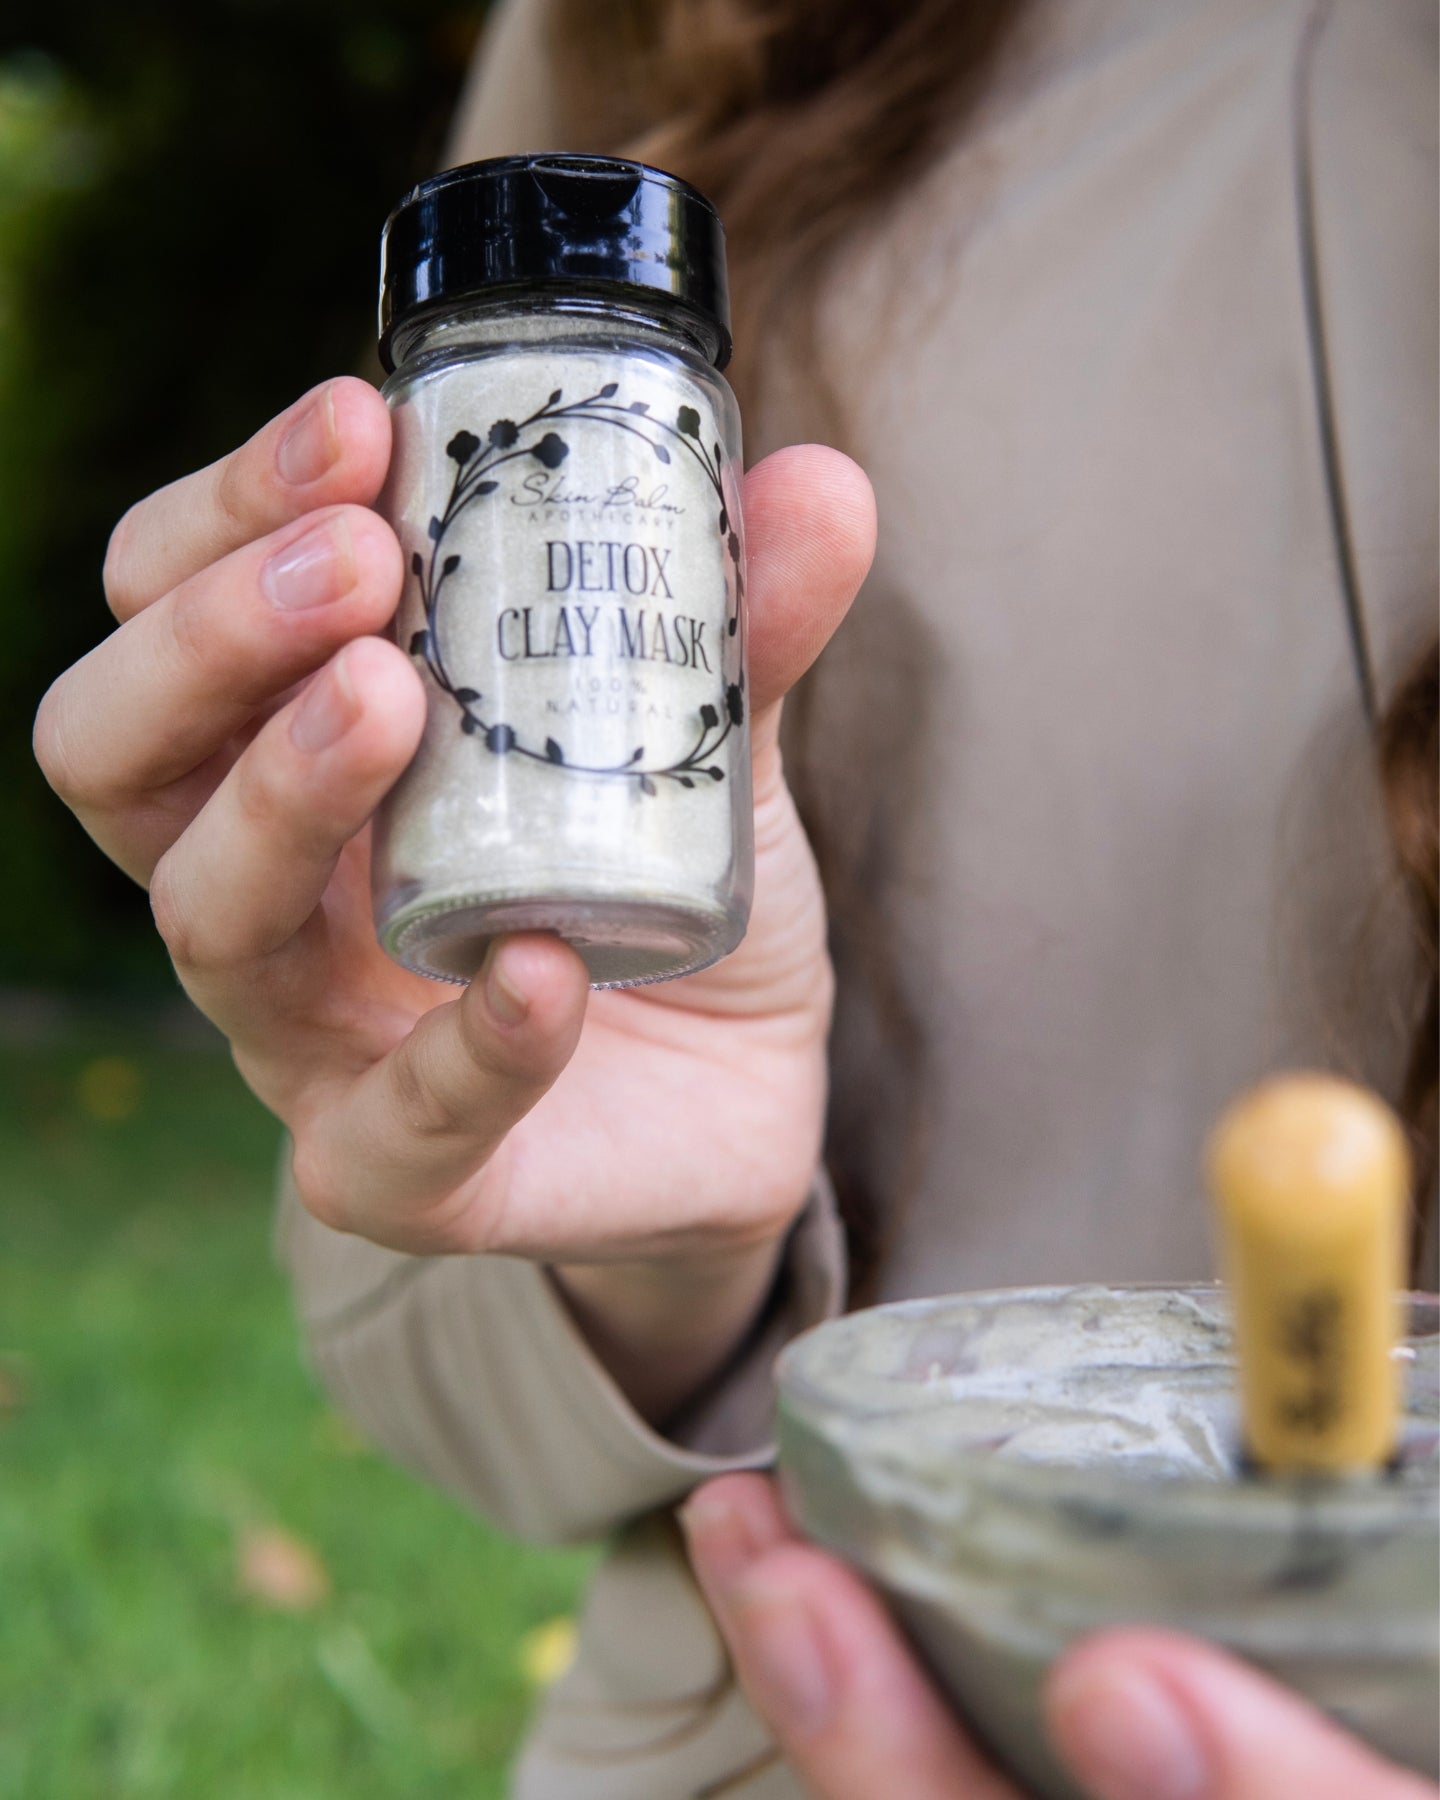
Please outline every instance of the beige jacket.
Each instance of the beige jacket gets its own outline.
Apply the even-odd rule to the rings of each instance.
[[[1018,1282],[1199,1278],[1210,1266],[1197,1174],[1206,1125],[1237,1089],[1277,1064],[1343,1065],[1393,1091],[1403,1050],[1404,930],[1367,749],[1364,664],[1382,697],[1436,623],[1436,14],[1430,0],[1042,0],[980,118],[830,273],[821,313],[826,372],[841,397],[845,442],[875,480],[883,532],[873,579],[819,670],[812,734],[929,1047],[931,1137],[884,1283],[890,1297]],[[770,1456],[768,1362],[787,1335],[841,1306],[844,1259],[829,1202],[818,1192],[795,1236],[767,1330],[721,1392],[663,1439],[642,1425],[584,1347],[542,1270],[506,1259],[413,1260],[325,1231],[286,1197],[280,1234],[318,1374],[344,1408],[397,1459],[526,1538],[613,1537],[586,1610],[577,1665],[546,1697],[515,1778],[516,1800],[691,1800],[766,1751],[679,1555],[666,1510],[703,1476]],[[565,146],[547,88],[542,0],[508,0],[462,110],[452,159]],[[833,1073],[845,1154],[896,1180],[898,1108],[843,946]],[[812,400],[777,369],[748,431],[751,456],[811,430]],[[795,1800],[794,1779],[773,1765],[732,1788],[746,1800]]]

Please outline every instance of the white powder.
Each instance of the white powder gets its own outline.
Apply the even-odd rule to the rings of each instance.
[[[457,980],[471,976],[488,939],[501,930],[556,929],[578,946],[597,985],[657,979],[703,965],[734,947],[748,916],[751,820],[737,425],[728,388],[694,356],[677,354],[663,332],[533,311],[478,332],[460,325],[432,333],[388,385],[396,442],[382,509],[397,529],[408,569],[395,632],[424,675],[430,710],[420,751],[376,821],[376,913],[386,947],[411,968]]]

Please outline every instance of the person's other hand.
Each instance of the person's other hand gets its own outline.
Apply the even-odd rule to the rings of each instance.
[[[37,717],[36,752],[45,773],[102,849],[147,887],[183,986],[230,1039],[241,1074],[293,1133],[296,1187],[321,1221],[409,1252],[504,1252],[554,1264],[582,1327],[644,1412],[660,1416],[720,1361],[765,1295],[784,1234],[807,1194],[819,1153],[831,984],[819,879],[780,771],[779,702],[837,626],[867,570],[874,546],[874,502],[863,474],[840,454],[811,445],[770,456],[746,477],[757,861],[753,922],[741,949],[709,971],[655,988],[590,995],[581,959],[558,939],[534,934],[501,942],[463,993],[400,970],[378,947],[371,918],[368,820],[417,747],[427,704],[420,672],[383,632],[402,588],[403,558],[392,530],[373,510],[390,458],[390,419],[382,397],[358,379],[320,386],[227,458],[140,501],[117,525],[105,564],[105,592],[119,626],[50,689]]]
[[[844,1565],[796,1536],[767,1477],[736,1474],[697,1489],[681,1512],[694,1569],[731,1651],[741,1683],[815,1800],[1024,1800],[968,1741],[910,1653],[876,1595]],[[1128,1627],[1088,1638],[1059,1661],[1046,1686],[1046,1718],[1051,1740],[1076,1779],[1097,1800],[1437,1800],[1440,1789],[1382,1760],[1275,1682],[1204,1643],[1166,1631]]]

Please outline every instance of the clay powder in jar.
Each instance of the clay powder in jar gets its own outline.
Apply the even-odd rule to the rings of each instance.
[[[573,156],[507,158],[454,169],[412,190],[387,222],[382,247],[381,340],[395,443],[381,507],[400,539],[407,571],[395,631],[425,680],[429,714],[417,756],[377,814],[372,862],[376,923],[384,948],[405,967],[439,979],[469,980],[494,936],[520,931],[555,931],[577,947],[596,986],[648,983],[701,968],[730,952],[745,932],[753,878],[738,412],[720,371],[730,352],[722,228],[708,201],[676,178],[638,164]]]

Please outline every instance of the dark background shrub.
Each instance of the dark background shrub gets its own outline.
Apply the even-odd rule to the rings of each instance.
[[[147,491],[222,454],[320,377],[365,367],[371,353],[379,226],[402,190],[438,163],[445,127],[485,8],[430,0],[160,0],[9,0],[0,17],[0,634],[0,985],[48,985],[111,994],[156,992],[173,982],[142,893],[103,859],[45,786],[29,755],[33,710],[49,682],[110,629],[98,579],[108,533],[123,509]]]

